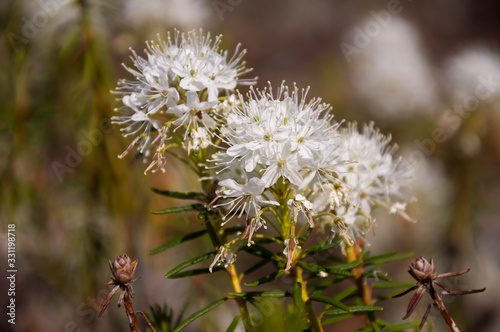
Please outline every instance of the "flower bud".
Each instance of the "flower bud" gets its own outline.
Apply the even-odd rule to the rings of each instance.
[[[429,261],[422,257],[414,259],[409,267],[410,267],[409,273],[418,281],[423,282],[428,282],[435,279],[435,271],[433,262],[432,258],[429,263]]]
[[[109,261],[111,271],[113,275],[115,281],[119,283],[127,283],[131,281],[135,274],[137,266],[137,260],[132,262],[126,254],[121,256],[117,256],[113,262]]]

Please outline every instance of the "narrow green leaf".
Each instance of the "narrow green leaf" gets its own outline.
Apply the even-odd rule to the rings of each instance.
[[[281,277],[285,272],[284,270],[278,270],[257,280],[253,282],[247,283],[245,283],[245,286],[252,287],[258,286],[275,280]]]
[[[166,273],[165,278],[169,278],[174,275],[175,275],[184,269],[190,266],[198,263],[211,258],[215,256],[218,253],[214,251],[194,258],[180,264],[173,269]]]
[[[222,267],[214,267],[211,273],[208,268],[196,269],[195,269],[184,271],[179,272],[174,274],[170,274],[167,278],[173,279],[178,278],[189,277],[204,274],[215,273],[222,270],[226,269]]]
[[[298,307],[301,312],[303,310],[303,306],[304,304],[302,300],[302,289],[300,283],[296,282],[294,282],[292,288],[292,293],[294,305],[297,309]]]
[[[388,253],[380,255],[365,258],[365,262],[370,263],[377,265],[382,264],[387,262],[399,260],[411,257],[413,256],[413,252],[400,253],[398,254],[394,252],[390,252],[392,253]]]
[[[243,292],[239,293],[233,292],[228,293],[229,295],[237,297],[245,297],[249,298],[256,297],[286,297],[290,295],[288,292],[284,291],[262,291],[258,292]]]
[[[323,252],[328,250],[336,246],[342,242],[342,239],[339,239],[328,244],[326,240],[318,244],[310,247],[304,251],[308,256]]]
[[[348,263],[334,265],[333,267],[336,269],[346,270],[350,270],[351,269],[359,266],[363,264],[362,263],[361,261],[356,261]]]
[[[153,187],[151,187],[151,190],[157,194],[174,198],[181,199],[199,200],[203,200],[207,197],[202,193],[194,192],[181,192],[165,190],[161,190]]]
[[[240,250],[246,251],[250,254],[263,258],[273,261],[277,262],[284,259],[278,256],[272,252],[265,248],[255,244],[251,246],[247,246],[246,243]]]
[[[309,237],[313,229],[314,228],[308,227],[304,235],[299,238],[299,242],[302,243],[304,243]]]
[[[232,322],[226,331],[227,332],[234,332],[236,330],[236,326],[237,327],[240,320],[241,316],[236,316],[233,320]]]
[[[310,272],[315,274],[319,274],[321,271],[326,272],[329,274],[348,277],[353,276],[353,273],[350,272],[345,270],[340,269],[336,269],[335,266],[331,267],[332,266],[324,266],[320,265],[310,262],[298,261],[297,264],[298,265],[304,269]]]
[[[321,324],[323,325],[321,326],[326,326],[326,325],[338,322],[346,319],[351,318],[355,316],[355,314],[344,314],[342,315],[334,316],[330,316],[330,318],[322,320]]]
[[[224,302],[229,298],[225,297],[200,310],[196,312],[187,318],[183,322],[179,324],[173,332],[177,332],[182,330],[184,328],[189,324],[203,315],[207,313]]]
[[[263,259],[252,266],[243,272],[243,275],[247,275],[250,274],[266,264],[269,263],[269,260],[265,259]]]
[[[195,232],[186,235],[180,238],[172,240],[150,251],[149,251],[148,255],[153,255],[175,246],[187,241],[200,237],[207,233],[207,230],[203,230]]]
[[[412,321],[414,322],[410,322],[398,324],[388,324],[383,326],[383,327],[385,330],[394,331],[403,331],[407,329],[413,328],[416,332],[418,330],[420,322],[418,321]]]
[[[329,304],[334,306],[340,309],[347,311],[349,311],[349,307],[338,300],[324,296],[318,295],[311,295],[310,298],[311,300],[315,301]]]
[[[182,206],[169,208],[162,210],[160,210],[152,211],[152,214],[159,215],[171,213],[176,213],[186,211],[194,211],[192,210],[201,211],[205,209],[205,208],[203,204],[192,204],[190,205]]]
[[[350,310],[336,309],[328,310],[323,313],[324,316],[336,316],[348,314],[353,313],[361,313],[370,312],[381,311],[384,309],[381,307],[362,305],[358,305],[360,306],[351,306],[347,308]]]
[[[346,298],[352,294],[356,291],[356,286],[352,286],[339,293],[333,298],[334,300],[341,301]]]

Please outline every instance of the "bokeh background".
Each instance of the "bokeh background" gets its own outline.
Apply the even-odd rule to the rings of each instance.
[[[129,144],[109,121],[118,103],[110,92],[119,78],[129,78],[120,63],[131,64],[129,46],[141,54],[146,42],[170,31],[198,28],[224,35],[223,47],[232,51],[239,41],[248,52],[245,58],[263,88],[268,80],[278,86],[283,79],[300,87],[311,86],[310,97],[317,96],[332,105],[336,119],[363,122],[373,121],[399,145],[398,154],[415,163],[414,201],[408,206],[409,213],[419,221],[415,225],[384,215],[378,216],[374,236],[368,236],[371,252],[408,251],[435,260],[438,272],[473,269],[466,275],[444,283],[452,288],[488,288],[485,293],[450,299],[446,302],[462,331],[499,331],[500,219],[500,2],[492,0],[377,1],[303,0],[277,1],[251,0],[91,0],[13,0],[0,2],[0,133],[1,307],[6,307],[6,225],[15,223],[17,236],[16,325],[7,324],[2,308],[0,331],[126,331],[124,310],[116,308],[116,297],[102,318],[96,318],[100,303],[109,290],[105,284],[109,279],[108,260],[124,253],[139,261],[135,306],[136,310],[165,304],[177,315],[188,301],[187,314],[218,299],[229,289],[228,280],[217,275],[181,280],[164,279],[164,274],[180,262],[208,250],[210,244],[201,240],[155,256],[147,256],[149,250],[187,232],[202,228],[194,215],[153,216],[150,211],[180,204],[153,194],[148,187],[185,191],[197,189],[197,184],[182,166],[172,160],[164,174],[143,175],[145,166],[141,158],[116,159]],[[237,310],[227,303],[187,329],[193,331],[224,331]],[[390,301],[382,317],[392,322],[401,321],[409,297]],[[388,264],[385,269],[395,280],[411,282],[406,261]],[[447,331],[436,309],[428,316],[437,331]],[[351,331],[360,326],[350,321],[336,330]],[[424,301],[414,315],[419,320],[428,302]]]

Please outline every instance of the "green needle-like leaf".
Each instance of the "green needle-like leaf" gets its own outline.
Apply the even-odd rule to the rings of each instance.
[[[177,207],[167,208],[168,209],[152,211],[152,214],[159,215],[171,213],[176,213],[186,211],[201,211],[205,209],[204,205],[202,204],[193,204],[189,205]]]
[[[229,298],[225,297],[200,310],[196,312],[190,316],[185,320],[178,325],[173,332],[177,332],[182,330],[184,328],[189,324],[210,311],[224,302]]]
[[[174,198],[181,199],[186,199],[203,201],[206,197],[203,193],[193,192],[179,192],[166,190],[162,190],[152,187],[151,186],[151,190],[157,194]]]
[[[361,305],[360,305],[358,306],[352,306],[348,307],[348,310],[340,309],[336,309],[328,310],[323,313],[324,316],[338,316],[347,314],[358,313],[373,312],[377,311],[381,311],[384,309],[381,307]]]
[[[150,251],[149,251],[148,255],[153,255],[175,246],[187,241],[200,237],[207,233],[207,230],[202,230],[200,231],[194,232],[186,235],[180,238],[175,239],[168,242]]]
[[[345,270],[335,268],[335,266],[324,266],[320,265],[310,262],[299,261],[297,264],[298,265],[304,269],[310,272],[315,274],[319,274],[321,271],[326,272],[329,274],[348,277],[353,276],[353,273],[350,272]]]
[[[233,320],[232,322],[226,331],[227,332],[234,332],[236,328],[237,327],[241,317],[240,316],[236,316]]]
[[[177,274],[184,269],[190,266],[198,263],[211,258],[215,256],[218,253],[214,251],[194,258],[180,264],[173,269],[166,273],[165,277],[168,278]]]
[[[315,301],[329,304],[334,306],[340,309],[347,311],[349,311],[349,307],[341,302],[333,298],[325,297],[327,296],[315,295],[311,295],[310,298],[311,300]]]
[[[275,280],[281,277],[285,272],[284,270],[279,270],[275,272],[274,272],[255,281],[250,283],[245,283],[245,285],[249,287],[253,287],[261,285]]]
[[[258,292],[244,292],[238,293],[232,292],[228,293],[229,295],[237,297],[244,297],[248,298],[257,297],[286,297],[290,295],[288,292],[284,291],[262,291]]]
[[[370,263],[376,265],[380,265],[387,262],[399,260],[411,257],[413,256],[413,252],[400,253],[398,254],[394,252],[390,252],[392,253],[388,253],[380,255],[369,257],[367,257],[364,259],[366,263]]]
[[[222,267],[214,267],[211,273],[208,268],[196,269],[189,270],[180,272],[173,274],[171,274],[167,277],[171,279],[187,277],[204,274],[215,273],[222,270],[226,269]]]

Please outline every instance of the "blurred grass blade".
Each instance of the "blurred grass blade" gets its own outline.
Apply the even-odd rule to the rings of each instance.
[[[201,211],[205,209],[205,208],[203,204],[192,204],[190,205],[182,206],[169,208],[162,210],[160,210],[152,211],[152,214],[159,215],[171,213],[176,213],[186,211],[194,211],[192,210]]]
[[[397,254],[396,252],[392,252],[390,253],[385,254],[369,257],[367,257],[364,259],[366,263],[372,263],[370,264],[380,265],[384,263],[403,259],[411,257],[414,255],[412,252],[401,253]]]
[[[187,241],[200,237],[207,233],[207,230],[202,230],[200,231],[194,232],[186,235],[182,237],[172,240],[148,252],[148,255],[153,255],[175,246]]]
[[[204,274],[214,273],[226,269],[222,267],[214,267],[211,273],[208,268],[196,269],[186,271],[182,271],[174,274],[170,274],[167,278],[173,279],[178,278],[189,277]]]
[[[181,323],[177,326],[173,332],[177,332],[182,330],[184,328],[189,324],[218,306],[223,303],[229,298],[225,297],[221,299],[202,309],[196,312],[187,318]]]
[[[318,302],[326,303],[334,306],[340,309],[347,311],[349,311],[349,307],[338,300],[329,297],[318,295],[311,295],[310,298],[312,300]]]
[[[244,297],[248,298],[257,297],[286,297],[290,295],[288,292],[284,291],[262,291],[258,292],[243,292],[239,293],[233,292],[228,293],[229,295],[237,297]]]
[[[166,273],[165,277],[168,278],[177,274],[184,269],[190,266],[214,257],[218,253],[214,251],[194,258],[180,264],[173,269]],[[207,270],[208,272],[208,267]]]
[[[350,272],[345,270],[340,269],[336,269],[335,266],[324,266],[320,265],[310,262],[298,261],[297,264],[298,265],[304,269],[314,274],[319,274],[321,271],[326,272],[329,274],[348,277],[353,276],[353,273]]]
[[[259,279],[253,282],[247,283],[245,283],[245,286],[252,287],[258,286],[275,280],[281,277],[285,272],[284,270],[279,270],[275,272],[274,272]]]
[[[324,316],[338,316],[347,314],[358,313],[373,312],[378,311],[382,311],[383,309],[382,307],[372,306],[362,305],[358,305],[360,306],[352,306],[348,307],[348,310],[340,309],[336,309],[328,310],[323,313]]]
[[[151,189],[154,193],[165,196],[180,199],[186,199],[202,201],[206,199],[205,195],[203,193],[193,192],[179,192],[166,190],[162,190],[152,187],[151,188]]]
[[[345,270],[349,270],[356,267],[360,266],[363,263],[359,261],[353,261],[353,262],[342,264],[338,264],[333,267],[336,269]]]
[[[250,267],[242,273],[245,276],[257,270],[268,263],[269,263],[269,260],[265,259],[263,259]]]
[[[241,317],[240,316],[236,316],[226,331],[227,332],[233,332],[236,330],[236,326],[237,327]]]

